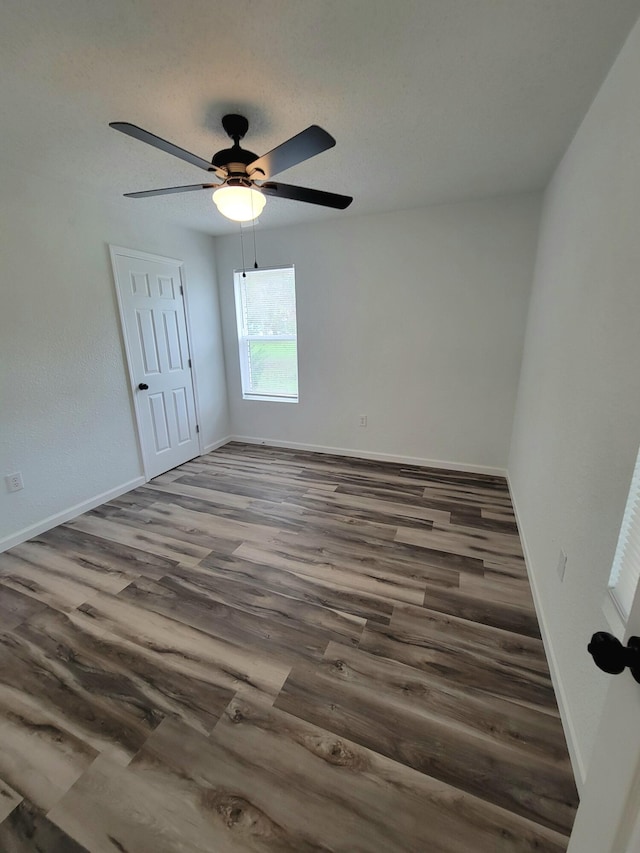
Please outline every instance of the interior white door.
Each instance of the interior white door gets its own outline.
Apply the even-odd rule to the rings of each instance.
[[[608,679],[610,683],[594,749],[567,853],[640,853],[640,684],[635,681],[628,669],[618,675],[607,675],[594,667],[593,677]],[[631,636],[640,636],[640,591],[636,591],[624,639],[625,645]]]
[[[141,447],[146,478],[150,479],[198,455],[200,451],[197,430],[195,399],[185,313],[181,268],[181,262],[111,246],[111,253]]]

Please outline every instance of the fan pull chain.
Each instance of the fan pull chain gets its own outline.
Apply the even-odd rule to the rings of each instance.
[[[254,269],[258,269],[257,256],[256,246],[255,223],[255,217],[252,217],[253,244],[254,248]],[[251,196],[251,200],[252,216],[254,212],[253,207],[253,193]]]
[[[246,268],[244,252],[243,236],[242,225],[239,223],[241,242],[242,264],[243,273],[242,271],[242,277],[246,279]]]

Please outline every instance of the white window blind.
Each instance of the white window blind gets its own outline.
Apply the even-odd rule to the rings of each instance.
[[[242,390],[244,399],[261,399],[298,402],[297,335],[294,267],[272,269],[248,270],[245,277],[239,270],[234,275]]]
[[[625,622],[629,615],[640,577],[640,453],[639,453],[634,472],[621,527],[609,583],[610,592]]]

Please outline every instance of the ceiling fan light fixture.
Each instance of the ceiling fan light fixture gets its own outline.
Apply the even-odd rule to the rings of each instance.
[[[212,198],[219,212],[228,219],[238,222],[246,222],[256,219],[262,211],[266,203],[266,199],[263,193],[253,188],[240,186],[224,186],[214,191]]]

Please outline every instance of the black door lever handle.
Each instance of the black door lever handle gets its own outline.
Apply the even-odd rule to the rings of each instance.
[[[148,385],[148,384],[140,382],[138,386],[139,390],[147,390],[149,386]]]
[[[610,674],[620,674],[628,667],[634,679],[640,683],[640,637],[630,637],[626,647],[612,634],[605,632],[596,632],[592,637],[587,649],[592,656],[596,665],[602,670]]]

